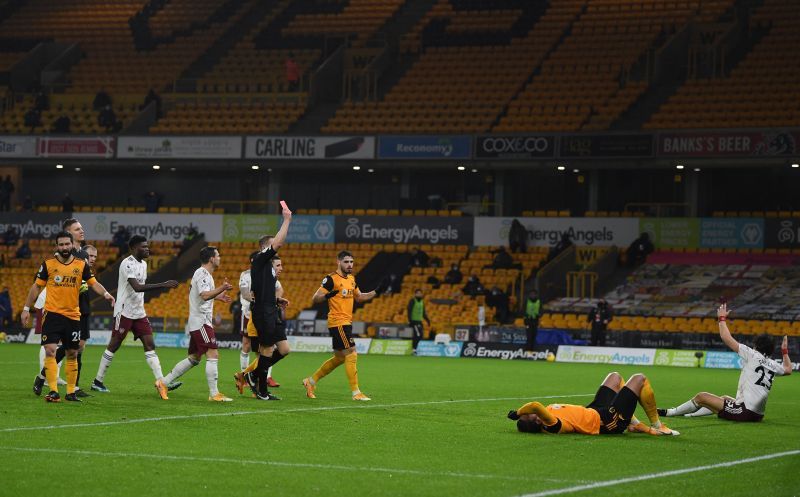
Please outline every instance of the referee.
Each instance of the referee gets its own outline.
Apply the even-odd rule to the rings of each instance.
[[[281,400],[268,392],[268,369],[290,353],[290,349],[285,333],[285,328],[278,326],[279,313],[278,308],[288,306],[288,301],[282,298],[276,298],[276,276],[272,263],[273,258],[286,239],[292,215],[287,206],[282,202],[283,223],[274,237],[268,235],[263,237],[259,241],[261,251],[253,259],[251,266],[251,291],[254,297],[251,307],[251,318],[257,332],[258,354],[258,363],[255,370],[258,383],[258,392],[256,396],[258,400]]]

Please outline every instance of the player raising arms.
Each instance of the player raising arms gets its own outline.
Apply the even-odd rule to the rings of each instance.
[[[114,299],[94,277],[86,261],[73,256],[73,237],[69,232],[63,231],[56,234],[56,243],[57,251],[54,256],[46,259],[40,267],[34,284],[30,290],[21,314],[21,320],[24,326],[30,326],[30,306],[34,304],[42,288],[47,288],[47,295],[45,299],[41,340],[45,348],[45,364],[46,378],[50,391],[44,399],[49,402],[60,402],[60,396],[58,392],[57,377],[58,373],[55,355],[60,341],[66,346],[66,360],[67,394],[64,400],[81,402],[74,393],[78,374],[77,353],[79,346],[81,330],[79,300],[80,288],[84,282],[114,306]]]
[[[620,434],[626,431],[647,433],[653,435],[679,435],[679,432],[670,429],[659,421],[654,393],[649,381],[643,374],[635,374],[626,383],[620,373],[612,372],[604,380],[591,403],[587,407],[565,404],[552,404],[545,407],[539,402],[530,402],[508,413],[508,419],[517,420],[517,427],[520,432],[538,433],[543,432],[554,434],[562,433],[574,433],[590,435],[607,434]],[[649,428],[634,417],[637,402],[643,407],[651,423]]]
[[[304,379],[303,384],[306,389],[307,398],[315,398],[316,383],[343,363],[350,386],[353,400],[362,401],[372,400],[359,390],[357,367],[357,354],[354,340],[352,336],[352,319],[354,302],[366,302],[377,296],[375,291],[364,293],[360,291],[353,275],[354,258],[349,251],[341,251],[337,256],[337,270],[324,278],[321,285],[312,298],[314,305],[328,301],[328,329],[331,336],[334,352],[334,356],[328,360],[310,377]]]
[[[160,289],[178,287],[177,281],[171,280],[160,283],[146,283],[147,273],[147,259],[150,254],[147,238],[136,234],[129,241],[130,255],[120,263],[117,289],[118,299],[113,311],[114,318],[111,339],[101,358],[97,374],[91,386],[92,390],[106,393],[110,391],[104,384],[105,375],[116,353],[130,330],[136,339],[141,340],[146,361],[155,376],[155,386],[163,400],[167,400],[167,386],[164,381],[160,361],[156,352],[152,329],[144,308],[144,292]]]
[[[212,326],[213,308],[214,300],[219,300],[228,304],[232,300],[225,292],[234,288],[226,279],[222,285],[215,288],[212,273],[220,266],[221,258],[218,249],[212,246],[207,246],[200,250],[200,258],[201,266],[194,272],[189,293],[189,315],[186,326],[186,330],[190,336],[188,351],[188,357],[177,364],[164,380],[168,384],[172,383],[192,368],[198,365],[202,356],[206,354],[206,377],[209,390],[209,401],[222,402],[229,402],[233,400],[218,391],[218,347],[214,330]]]
[[[719,396],[706,392],[700,392],[691,399],[677,407],[658,411],[664,416],[703,416],[716,413],[719,418],[733,421],[754,422],[763,420],[767,401],[775,376],[791,375],[792,364],[788,354],[788,338],[784,336],[781,347],[782,357],[782,366],[770,358],[774,348],[773,339],[766,333],[755,338],[755,350],[743,344],[738,343],[732,336],[726,322],[729,312],[726,304],[722,304],[717,310],[720,337],[724,343],[742,359],[742,367],[735,399],[728,396]]]

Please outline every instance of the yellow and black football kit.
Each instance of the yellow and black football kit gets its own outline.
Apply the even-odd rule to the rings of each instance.
[[[70,261],[63,263],[54,256],[45,260],[37,273],[35,282],[38,287],[47,287],[47,292],[43,312],[42,337],[42,344],[62,342],[68,348],[77,348],[80,337],[80,322],[81,314],[79,304],[79,298],[81,287],[84,281],[89,286],[95,285],[96,281],[87,262],[71,255]]]
[[[352,326],[354,301],[360,292],[354,277],[350,275],[342,276],[337,271],[328,275],[323,279],[321,287],[328,292],[337,291],[335,295],[328,300],[328,327],[329,333],[332,338],[334,350],[341,350],[355,346],[355,342],[352,336]]]

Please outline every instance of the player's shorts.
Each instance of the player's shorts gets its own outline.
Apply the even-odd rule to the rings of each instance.
[[[257,312],[253,311],[251,314],[251,320],[254,324],[257,332],[258,344],[265,347],[270,347],[281,341],[287,340],[285,332],[285,326],[281,326],[278,318],[277,311],[273,312]]]
[[[592,402],[585,407],[596,410],[599,413],[601,421],[600,434],[617,434],[624,433],[634,414],[638,403],[638,398],[634,392],[625,386],[618,393],[609,387],[603,385],[598,390]]]
[[[152,328],[148,318],[147,317],[136,319],[132,319],[120,314],[115,319],[112,331],[112,335],[120,335],[123,340],[128,332],[132,331],[134,335],[134,340],[139,339],[145,336],[153,334]]]
[[[43,317],[43,313],[42,309],[36,308],[35,309],[36,318],[35,325],[35,334],[39,334],[39,336],[42,332],[42,327],[44,318]]]
[[[740,422],[758,422],[763,419],[763,415],[751,411],[745,407],[743,403],[737,403],[732,399],[725,399],[723,409],[718,412],[718,417],[722,419]]]
[[[188,350],[190,355],[203,355],[210,349],[217,349],[218,347],[214,329],[210,326],[204,325],[200,330],[190,331],[190,338]]]
[[[341,325],[327,328],[332,339],[332,346],[334,350],[343,350],[349,348],[355,347],[355,342],[352,336],[352,325]]]
[[[247,317],[246,317],[243,312],[242,316],[240,334],[243,336],[250,336],[248,333],[250,325],[251,320]]]
[[[80,337],[80,321],[70,319],[60,314],[51,312],[43,312],[43,319],[41,341],[41,345],[50,344],[58,344],[59,342],[67,349],[78,349]]]
[[[90,314],[81,314],[80,325],[80,340],[85,341],[89,340],[90,336],[89,322]]]

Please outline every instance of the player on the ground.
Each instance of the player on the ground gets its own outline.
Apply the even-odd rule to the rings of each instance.
[[[719,418],[733,421],[752,422],[762,421],[764,415],[767,401],[775,376],[791,375],[792,364],[788,354],[788,339],[785,335],[781,345],[782,365],[770,358],[774,350],[773,338],[766,334],[758,336],[754,342],[754,349],[737,342],[732,336],[726,322],[729,312],[726,304],[722,304],[717,311],[720,337],[724,343],[742,359],[742,367],[735,399],[729,396],[719,396],[706,392],[700,392],[691,399],[677,407],[668,409],[659,409],[661,416],[686,416],[690,417],[710,415],[716,413]]]
[[[260,400],[281,400],[268,392],[268,380],[269,368],[289,354],[290,348],[285,333],[285,328],[278,325],[279,308],[288,306],[289,302],[285,299],[276,297],[276,279],[274,269],[271,261],[285,241],[287,236],[292,217],[292,213],[285,202],[281,201],[283,221],[279,230],[273,238],[264,237],[260,240],[261,252],[255,257],[251,266],[252,290],[254,299],[251,308],[251,318],[258,334],[259,356],[255,371],[258,389],[256,397]]]
[[[50,391],[44,399],[49,402],[60,402],[60,396],[58,392],[56,351],[60,341],[66,348],[66,360],[67,394],[64,400],[80,402],[75,393],[78,371],[77,351],[80,345],[81,328],[79,300],[80,288],[84,282],[114,306],[114,298],[94,277],[86,261],[73,256],[73,237],[69,232],[63,231],[56,234],[56,244],[57,250],[54,256],[46,259],[40,267],[34,284],[30,290],[21,314],[21,320],[24,326],[30,326],[30,306],[34,304],[41,289],[46,287],[48,291],[44,306],[42,332],[41,340],[46,349],[45,367],[46,379]]]
[[[146,283],[147,273],[147,259],[150,254],[147,238],[135,234],[129,241],[130,255],[121,262],[119,269],[117,299],[113,314],[114,318],[111,339],[101,358],[97,374],[91,385],[92,390],[106,393],[110,391],[104,383],[105,376],[115,354],[122,344],[129,331],[133,333],[135,339],[141,340],[146,361],[156,378],[155,386],[163,400],[168,400],[167,392],[169,385],[164,382],[160,361],[156,352],[152,329],[144,308],[144,292],[166,288],[177,288],[177,281],[171,280],[160,283]],[[180,385],[172,385],[172,390]]]
[[[232,298],[225,293],[234,287],[226,280],[218,287],[214,286],[213,272],[220,266],[221,258],[218,249],[213,246],[207,246],[200,250],[200,258],[201,266],[194,272],[189,293],[189,315],[186,326],[186,331],[190,336],[188,351],[188,357],[175,365],[171,372],[165,377],[164,382],[168,384],[172,383],[192,368],[198,365],[203,355],[206,355],[206,366],[205,370],[207,382],[209,389],[209,401],[222,402],[229,402],[233,400],[218,391],[218,347],[214,329],[212,325],[214,299],[228,304]]]
[[[321,285],[312,298],[314,304],[322,303],[327,301],[329,309],[328,316],[328,330],[331,337],[334,351],[334,356],[325,362],[321,366],[311,377],[305,378],[302,382],[306,390],[307,397],[316,398],[315,391],[317,382],[344,363],[351,390],[353,400],[362,401],[370,401],[369,397],[360,391],[357,370],[357,354],[354,340],[352,336],[352,319],[354,302],[367,302],[377,295],[375,290],[364,293],[360,291],[353,275],[354,258],[349,251],[341,251],[337,256],[337,270],[324,278]]]
[[[528,403],[519,408],[508,413],[508,418],[517,421],[517,427],[520,432],[538,433],[543,432],[555,434],[560,433],[574,433],[591,435],[606,434],[620,434],[626,431],[647,433],[653,435],[679,435],[679,432],[670,429],[659,420],[654,393],[649,381],[643,374],[635,374],[626,383],[620,373],[612,372],[604,380],[591,403],[586,407],[567,404],[553,404],[546,406],[536,401]],[[650,428],[637,420],[634,415],[637,403],[643,407],[651,423]]]
[[[78,382],[79,382],[82,365],[82,354],[85,348],[86,341],[90,338],[89,321],[91,313],[91,301],[85,280],[81,285],[79,300],[81,333],[77,358],[78,364]],[[90,258],[88,250],[90,246],[86,244],[84,231],[80,222],[73,217],[62,221],[62,229],[73,236],[73,255],[88,262]],[[35,377],[33,390],[36,395],[40,395],[45,381],[43,364],[44,356],[44,348],[40,353],[40,374]],[[66,354],[66,349],[62,343],[56,351],[56,360],[59,368]],[[86,397],[90,396],[76,384],[76,397]],[[91,270],[97,257],[97,249],[93,247],[94,260],[89,263]],[[59,385],[64,381],[59,379]]]
[[[245,385],[249,385],[254,395],[258,393],[257,384],[257,379],[253,373],[258,365],[258,356],[240,372],[235,373],[234,377],[237,389],[241,395],[244,391]],[[284,294],[284,290],[279,278],[283,268],[282,262],[279,256],[275,255],[272,259],[273,274],[276,280],[276,299],[282,299]],[[247,326],[246,334],[253,342],[257,343],[258,339],[258,333],[251,319]],[[279,306],[278,313],[277,328],[279,333],[285,334],[285,322],[283,314],[283,308]],[[273,380],[271,373],[274,366],[269,366],[267,381],[270,388],[276,388],[281,385]]]

